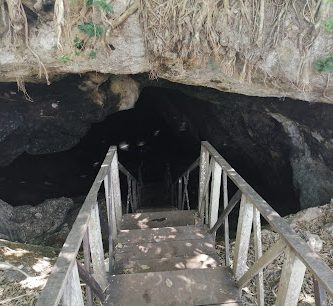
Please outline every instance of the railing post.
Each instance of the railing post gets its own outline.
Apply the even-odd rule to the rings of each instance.
[[[74,263],[70,273],[69,273],[66,285],[65,286],[63,293],[62,302],[63,306],[83,306],[84,304],[81,287],[80,284],[80,280],[76,263],[76,261],[74,261]]]
[[[182,210],[182,197],[183,199],[182,194],[182,178],[181,176],[178,180],[178,209],[181,210]]]
[[[229,232],[229,220],[227,215],[224,222],[224,226],[225,254],[225,262],[226,266],[230,266],[230,251]],[[228,194],[228,184],[227,186],[228,178],[227,173],[224,169],[223,174],[223,205],[224,209],[226,209],[229,203]]]
[[[306,267],[292,250],[289,247],[286,251],[286,258],[283,267],[280,279],[278,291],[275,306],[297,306],[306,269]]]
[[[117,229],[121,229],[120,228],[122,217],[122,211],[121,194],[120,187],[119,172],[118,161],[117,152],[115,152],[113,159],[111,163],[111,185],[112,191],[115,210],[116,221],[117,225]]]
[[[257,261],[262,255],[262,249],[261,232],[261,228],[260,213],[257,208],[253,205],[253,227],[254,243],[255,261]],[[264,306],[264,290],[263,275],[263,271],[261,270],[256,277],[256,281],[255,279],[256,285],[257,305],[260,306]]]
[[[133,213],[137,210],[138,206],[138,202],[137,189],[137,185],[136,181],[133,181],[132,179],[132,198],[133,202],[132,209],[133,210],[132,213]]]
[[[200,160],[199,179],[199,185],[198,206],[198,211],[200,212],[200,216],[202,220],[204,219],[204,215],[205,209],[202,208],[202,204],[203,206],[204,204],[202,200],[204,197],[205,189],[205,185],[206,183],[209,170],[209,153],[207,149],[202,145],[201,146]],[[207,199],[204,200],[207,201]]]
[[[92,210],[91,214],[91,218],[88,227],[89,238],[91,255],[94,277],[101,287],[103,289],[105,289],[107,285],[106,272],[104,260],[104,252],[100,224],[99,211],[97,201]]]
[[[87,230],[84,236],[83,241],[83,245],[84,261],[84,265],[86,270],[90,273],[91,271],[91,259],[90,250],[89,237],[88,230]],[[88,306],[92,306],[93,304],[93,297],[91,288],[88,286],[86,286],[86,292],[87,304]]]
[[[219,205],[220,195],[221,179],[222,169],[220,165],[216,162],[214,160],[214,162],[212,166],[212,180],[211,189],[210,206],[209,211],[210,209],[209,224],[209,228],[212,228],[215,224],[218,218]]]
[[[233,268],[236,279],[239,280],[247,270],[247,261],[249,245],[253,218],[253,205],[249,202],[243,193],[241,200],[239,214],[237,229],[236,240],[235,245],[234,264]]]

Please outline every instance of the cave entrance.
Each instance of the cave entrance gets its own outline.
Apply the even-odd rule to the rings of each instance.
[[[118,146],[119,161],[136,176],[142,179],[144,186],[144,206],[149,207],[167,207],[171,205],[170,196],[165,189],[166,182],[173,181],[200,155],[200,140],[208,140],[237,171],[282,215],[299,210],[299,201],[293,188],[291,168],[289,162],[289,151],[285,135],[280,125],[268,120],[261,110],[266,106],[262,99],[259,104],[255,97],[250,98],[239,95],[220,93],[218,103],[196,94],[202,89],[188,86],[167,86],[163,83],[161,87],[145,85],[134,108],[129,110],[113,113],[101,122],[92,124],[90,129],[77,145],[70,150],[58,153],[39,155],[22,154],[9,165],[1,168],[0,197],[12,205],[36,205],[46,199],[64,196],[82,200],[89,190],[101,163],[110,145]],[[190,184],[189,192],[192,203],[196,206],[197,179]]]

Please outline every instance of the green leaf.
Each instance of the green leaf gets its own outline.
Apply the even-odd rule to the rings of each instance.
[[[103,27],[97,24],[90,22],[86,22],[78,25],[79,30],[86,34],[89,37],[98,37],[102,36],[104,31]]]
[[[89,55],[88,53],[89,58],[94,59],[96,58],[97,54],[95,50],[91,50],[93,51],[90,51]]]
[[[84,47],[84,40],[83,40],[76,36],[74,40],[74,45],[77,49],[82,50]]]

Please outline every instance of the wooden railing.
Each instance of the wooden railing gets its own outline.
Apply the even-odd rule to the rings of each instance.
[[[188,169],[181,174],[171,185],[171,201],[173,205],[177,207],[181,210],[185,209],[185,203],[187,207],[187,209],[190,209],[190,203],[188,191],[188,185],[190,177],[190,175],[194,169],[195,170],[199,165],[199,158],[193,162],[188,168]]]
[[[118,162],[117,151],[116,147],[110,147],[103,163],[66,240],[50,275],[45,287],[42,292],[36,306],[57,306],[62,300],[62,305],[66,306],[71,305],[84,305],[84,301],[80,283],[80,277],[86,284],[86,295],[87,305],[91,306],[93,303],[93,293],[103,302],[104,298],[103,292],[107,286],[107,269],[105,265],[104,250],[102,240],[99,211],[97,198],[102,182],[104,185],[108,222],[109,265],[108,269],[111,273],[113,266],[113,242],[117,235],[122,217],[122,209]],[[84,267],[77,261],[78,251],[83,244]],[[119,167],[132,182],[129,184],[134,184],[134,177],[122,166]],[[132,192],[132,205],[134,205],[137,194]]]
[[[227,162],[208,142],[202,142],[200,160],[198,210],[204,222],[210,229],[209,233],[214,235],[219,227],[224,223],[225,265],[232,267],[240,289],[244,287],[253,279],[255,279],[257,304],[261,306],[265,305],[265,300],[263,280],[263,269],[281,254],[286,254],[275,304],[277,306],[296,306],[298,301],[306,269],[313,275],[316,305],[326,305],[327,298],[326,293],[333,297],[333,272],[324,262],[319,255],[315,253],[305,241],[301,239],[285,220],[259,195]],[[266,220],[274,231],[279,234],[280,239],[262,255],[261,228],[261,216]],[[229,214],[240,200],[240,204],[235,247],[234,245],[233,262],[231,265],[228,218]],[[253,228],[253,243],[255,255],[255,263],[248,269],[247,260],[252,228]],[[238,190],[228,202],[228,178],[237,186]],[[223,203],[223,213],[218,218],[221,184],[222,177]]]

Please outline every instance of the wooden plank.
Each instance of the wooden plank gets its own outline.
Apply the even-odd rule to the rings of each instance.
[[[275,306],[297,306],[300,293],[306,269],[306,267],[293,251],[289,247],[286,253],[286,258],[283,267],[280,279],[278,291]]]
[[[263,256],[259,258],[237,282],[239,287],[242,288],[246,286],[250,280],[254,277],[269,264],[280,255],[284,251],[286,247],[286,243],[281,239],[280,239],[272,246],[267,250]]]
[[[92,210],[92,215],[88,227],[89,238],[92,263],[93,270],[95,278],[101,287],[105,289],[107,285],[106,273],[104,259],[104,254],[102,238],[101,231],[98,206],[96,202],[96,204]]]
[[[200,157],[199,157],[180,175],[179,175],[177,179],[174,183],[175,185],[178,181],[178,178],[183,177],[187,172],[190,173],[198,167],[199,167],[200,161]]]
[[[239,189],[234,195],[229,202],[228,206],[226,207],[216,223],[215,224],[209,231],[211,234],[216,232],[220,226],[224,223],[225,219],[230,213],[232,210],[241,199],[241,193]]]
[[[305,241],[300,238],[297,234],[284,219],[280,217],[278,213],[246,182],[230,165],[208,142],[202,142],[202,146],[206,148],[214,158],[221,166],[223,170],[227,171],[229,177],[236,185],[248,198],[254,204],[261,214],[268,222],[274,231],[278,232],[299,257],[300,260],[304,263],[319,282],[327,291],[333,297],[333,273],[332,271],[319,255],[312,251]]]
[[[261,231],[261,227],[260,214],[258,210],[257,210],[255,206],[253,206],[253,227],[254,243],[255,261],[257,261],[261,256],[262,258],[262,250]],[[256,281],[255,279],[256,286],[257,304],[260,306],[264,306],[264,287],[263,276],[263,272],[261,269],[256,276]]]
[[[202,202],[203,197],[204,199],[205,187],[206,183],[209,169],[209,153],[205,147],[201,146],[200,162],[199,179],[199,185],[198,206],[198,210],[200,214],[201,219],[204,220],[204,210],[202,207],[203,203]]]
[[[178,205],[177,205],[179,210],[183,210],[182,203],[182,196],[183,198],[182,189],[182,177],[178,179]]]
[[[164,257],[156,259],[137,259],[133,260],[125,259],[119,259],[115,264],[115,274],[142,273],[163,271],[167,271],[189,269],[199,269],[214,268],[221,265],[218,255],[213,253],[214,254],[198,254],[191,256],[186,257],[182,256],[176,256],[168,258]]]
[[[116,221],[117,225],[117,229],[120,228],[120,224],[122,219],[122,206],[121,197],[120,182],[119,178],[118,159],[117,152],[115,152],[114,157],[111,163],[111,185],[112,191],[115,210]]]
[[[104,160],[92,186],[84,202],[68,236],[49,277],[46,285],[40,295],[36,305],[39,306],[55,306],[59,304],[69,273],[75,261],[77,254],[82,242],[83,237],[86,232],[91,215],[91,211],[96,202],[98,192],[101,184],[110,166],[112,160],[116,151],[116,147],[110,147],[110,148]]]
[[[239,290],[235,284],[232,273],[229,269],[222,267],[218,267],[213,269],[195,270],[186,270],[159,272],[142,273],[126,275],[126,274],[114,276],[110,277],[110,285],[109,290],[110,298],[104,305],[124,305],[128,306],[147,305],[161,306],[182,305],[210,305],[214,304],[231,305],[241,305],[240,301]]]
[[[163,211],[142,213],[128,214],[123,215],[123,221],[122,219],[121,229],[135,229],[150,228],[171,227],[191,225],[195,225],[197,218],[197,210],[185,210],[181,211],[175,210],[168,211]]]
[[[133,203],[132,207],[133,211],[132,211],[133,213],[137,211],[138,205],[137,184],[136,180],[132,180],[132,195]]]
[[[234,264],[233,268],[235,276],[237,280],[241,278],[247,269],[247,261],[249,245],[251,233],[252,224],[253,216],[253,208],[252,204],[248,201],[244,195],[242,195],[241,201],[238,221],[236,238],[234,256]]]
[[[224,232],[225,252],[225,262],[226,266],[230,267],[230,252],[229,233],[229,224],[228,217],[227,215],[224,221]],[[225,210],[228,205],[228,196],[227,179],[227,175],[226,171],[223,171],[223,205]]]
[[[168,227],[156,228],[137,229],[131,230],[121,230],[118,235],[116,243],[133,243],[150,242],[154,242],[178,240],[184,240],[203,239],[206,235],[207,231],[207,227],[199,225],[200,226],[191,225],[189,226]]]
[[[314,277],[313,278],[314,293],[315,299],[315,305],[318,306],[328,306],[328,304],[326,292]]]
[[[104,293],[102,289],[97,282],[87,270],[82,266],[78,260],[76,262],[80,279],[86,284],[86,287],[93,291],[102,303],[106,300],[105,299]]]
[[[215,224],[218,219],[219,204],[220,198],[221,178],[222,169],[221,168],[216,162],[213,163],[212,174],[211,195],[210,200],[210,204],[209,211],[210,209],[209,220],[209,227],[212,228]]]
[[[84,263],[85,268],[90,274],[91,270],[91,263],[90,248],[89,239],[88,230],[87,230],[84,236],[83,241],[83,245]],[[88,285],[86,288],[86,292],[87,304],[88,306],[92,306],[93,304],[93,297],[91,289]]]
[[[214,241],[211,237],[207,237],[199,240],[181,241],[178,240],[174,241],[162,241],[157,243],[149,242],[151,243],[128,244],[121,245],[116,247],[115,258],[116,261],[120,259],[132,260],[137,259],[146,259],[151,258],[155,259],[162,258],[168,258],[176,256],[182,256],[187,257],[192,256],[198,254],[212,254],[216,253]]]
[[[83,306],[84,302],[80,284],[80,281],[77,267],[76,262],[73,265],[72,271],[69,275],[66,286],[65,286],[63,294],[62,301],[63,306]]]

